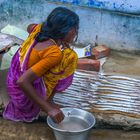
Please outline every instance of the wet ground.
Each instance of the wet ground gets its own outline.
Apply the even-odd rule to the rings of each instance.
[[[29,123],[13,122],[0,118],[0,140],[55,140],[52,130],[49,128],[45,122],[39,122]],[[110,56],[107,60],[103,67],[104,71],[108,73],[113,73],[127,75],[138,78],[140,74],[140,57],[136,55],[113,52],[112,52]],[[89,136],[89,140],[140,140],[140,131],[130,131],[115,129],[98,129],[93,128]],[[7,97],[6,96],[5,84],[5,79],[6,71],[0,71],[0,98],[1,96],[0,101],[5,101]]]

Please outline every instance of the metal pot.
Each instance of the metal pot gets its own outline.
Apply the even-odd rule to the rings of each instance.
[[[95,117],[90,113],[84,110],[76,108],[63,108],[60,110],[62,110],[65,116],[65,118],[62,122],[58,124],[54,123],[52,119],[48,116],[47,118],[47,122],[49,126],[53,129],[55,136],[56,140],[87,140],[88,134],[93,126],[95,125]]]

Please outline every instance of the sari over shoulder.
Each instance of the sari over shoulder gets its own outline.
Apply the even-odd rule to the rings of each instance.
[[[36,34],[40,31],[41,27],[39,23],[33,30],[29,36],[23,43],[12,59],[11,65],[7,76],[7,82],[6,82],[8,94],[10,98],[9,97],[9,102],[4,111],[3,116],[4,118],[9,119],[15,121],[21,121],[30,122],[38,118],[39,112],[40,112],[40,108],[33,102],[28,98],[16,83],[16,82],[19,78],[27,69],[31,68],[32,70],[38,77],[33,83],[33,85],[37,92],[39,97],[47,99],[53,92],[62,91],[69,87],[71,85],[74,72],[76,68],[77,62],[77,55],[72,49],[68,48],[61,50],[60,51],[59,46],[54,45],[49,47],[41,52],[36,52],[36,55],[34,55],[35,51],[34,52],[34,47],[36,44],[35,38]],[[37,59],[30,59],[34,57],[37,56]],[[30,62],[34,60],[34,62]]]

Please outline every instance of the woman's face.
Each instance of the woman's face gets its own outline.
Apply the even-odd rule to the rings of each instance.
[[[73,27],[67,34],[64,38],[63,41],[67,43],[72,43],[77,35],[78,33],[77,29]]]

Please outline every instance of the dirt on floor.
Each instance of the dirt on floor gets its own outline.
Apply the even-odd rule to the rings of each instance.
[[[40,122],[28,123],[30,124],[18,122],[13,122],[1,119],[0,120],[0,140],[55,140],[55,138],[53,132],[48,126],[44,121],[44,123]],[[111,129],[113,130],[107,129],[92,129],[92,130],[87,140],[139,140],[140,138],[140,132],[138,131],[131,131],[119,130]]]
[[[2,118],[0,118],[0,140],[55,140],[55,138],[52,131],[45,122],[24,123],[18,122],[14,122],[6,120]],[[136,77],[136,78],[140,76],[140,58],[139,56],[125,53],[116,52],[112,51],[106,62],[103,67],[104,72],[107,73],[111,73],[125,75],[131,75],[132,77]],[[140,131],[130,131],[110,129],[97,129],[93,128],[89,136],[88,140],[140,140]],[[7,97],[5,88],[6,70],[2,71],[0,71],[0,95],[1,99],[0,101],[6,101]]]

